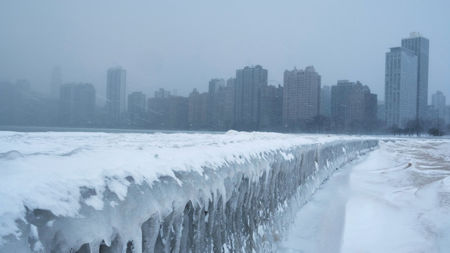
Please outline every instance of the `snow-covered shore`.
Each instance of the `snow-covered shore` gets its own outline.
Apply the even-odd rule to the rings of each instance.
[[[74,247],[86,244],[92,248],[118,244],[125,247],[131,240],[138,252],[148,244],[153,243],[151,247],[176,247],[181,248],[185,245],[207,245],[218,247],[263,248],[258,240],[267,240],[263,230],[271,228],[261,226],[268,223],[267,219],[283,209],[289,198],[296,194],[299,186],[311,181],[309,192],[338,167],[375,146],[377,142],[358,137],[314,135],[296,135],[269,133],[246,133],[230,131],[224,134],[173,133],[168,134],[70,133],[32,133],[0,132],[0,168],[3,182],[0,186],[0,237],[7,246],[18,252],[78,249]],[[203,236],[208,235],[210,241],[196,241],[192,234],[184,231],[193,221],[203,228],[195,232]],[[165,229],[175,232],[172,246],[153,236],[170,236]],[[214,225],[228,227],[228,235],[218,234],[210,227]],[[238,239],[224,238],[233,232],[244,236]],[[199,216],[206,221],[200,223]]]
[[[400,139],[380,141],[380,148],[372,152],[365,158],[338,171],[323,185],[306,205],[299,210],[295,221],[279,248],[281,252],[391,252],[399,253],[406,252],[447,252],[450,248],[450,139],[430,139],[406,138]]]

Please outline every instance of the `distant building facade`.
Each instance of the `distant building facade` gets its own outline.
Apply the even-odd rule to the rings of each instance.
[[[233,127],[234,126],[235,100],[235,95],[236,79],[234,78],[229,78],[227,81],[226,87],[224,88],[223,93],[224,98],[223,99],[223,110],[221,118],[223,123],[223,128],[225,129],[229,129]]]
[[[447,126],[447,128],[450,128],[450,105],[447,105],[445,108],[445,122]]]
[[[284,127],[294,127],[299,124],[301,124],[314,119],[314,117],[318,116],[320,112],[320,101],[321,77],[315,70],[313,66],[309,66],[302,70],[295,69],[291,71],[286,70],[284,73],[283,106],[283,123]]]
[[[60,87],[59,119],[62,125],[79,126],[88,126],[94,124],[95,108],[95,100],[96,96],[95,89],[93,85],[89,83],[68,83],[70,84],[65,84]]]
[[[221,121],[222,114],[223,108],[224,96],[225,80],[216,78],[209,81],[208,90],[208,104],[207,113],[208,123],[210,127],[214,129],[218,129],[222,127],[223,123]]]
[[[416,113],[418,119],[425,119],[428,103],[428,83],[429,61],[429,40],[418,33],[411,33],[409,38],[402,39],[401,46],[410,50],[414,52],[417,57],[416,73],[417,77],[417,82]]]
[[[238,129],[257,129],[259,124],[260,100],[260,94],[261,88],[267,86],[268,82],[268,71],[260,66],[258,65],[253,67],[245,67],[236,71],[235,98],[234,126]]]
[[[172,129],[176,130],[183,129],[189,129],[188,121],[189,99],[186,97],[172,96],[167,97],[154,97],[148,99],[148,124],[150,128],[157,129]]]
[[[367,86],[363,85],[359,82],[352,82],[345,80],[341,80],[334,86],[332,86],[331,95],[332,120],[335,130],[342,131],[348,131],[371,130],[375,127],[377,110],[377,96],[369,91],[371,90]]]
[[[385,78],[385,101],[386,127],[395,127],[405,128],[409,122],[416,120],[417,116],[417,84],[418,58],[414,52],[408,49],[401,47],[390,48],[390,52],[386,53]]]
[[[30,123],[26,119],[32,118],[35,113],[33,109],[33,105],[30,103],[32,94],[31,94],[29,81],[24,80],[19,80],[14,83],[12,82],[0,82],[0,125],[18,125]]]
[[[331,87],[329,86],[323,86],[321,87],[320,100],[320,114],[323,116],[330,118],[331,116]]]
[[[444,94],[440,91],[435,91],[437,92],[432,95],[432,106],[435,111],[436,109],[437,115],[437,117],[445,121],[446,123],[446,98]]]
[[[132,124],[143,125],[141,126],[145,125],[146,117],[146,95],[142,92],[134,92],[128,95],[128,114]]]
[[[127,109],[126,104],[126,70],[120,67],[116,67],[108,69],[107,73],[107,77],[106,98],[107,99],[106,104],[108,114],[111,120],[116,122],[120,120],[123,116]]]
[[[377,109],[377,120],[384,123],[386,118],[385,106],[384,101],[379,101]]]
[[[60,88],[62,84],[62,76],[61,69],[58,65],[57,67],[54,67],[52,71],[50,85],[50,97],[54,99],[58,99],[60,94]]]
[[[209,128],[207,115],[208,111],[208,93],[199,93],[195,88],[190,94],[188,98],[188,123],[189,129],[207,129]]]
[[[163,89],[165,88],[162,88],[158,89],[158,90],[154,92],[154,97],[157,98],[169,98],[167,97],[171,96],[171,92],[167,90]]]
[[[260,95],[260,110],[259,129],[264,130],[272,130],[277,129],[281,127],[282,117],[283,87],[279,85],[277,86],[269,85],[261,88]]]

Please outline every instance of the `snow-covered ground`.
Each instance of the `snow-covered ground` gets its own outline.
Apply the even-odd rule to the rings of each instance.
[[[441,139],[395,138],[383,138],[377,149],[338,170],[324,183],[320,185],[333,171],[376,146],[376,137],[371,137],[229,132],[221,134],[193,133],[78,133],[68,132],[24,133],[0,132],[0,253],[3,245],[16,252],[41,252],[52,248],[56,252],[77,249],[83,245],[95,251],[104,244],[120,250],[132,241],[137,252],[146,247],[157,249],[187,245],[206,246],[232,250],[236,248],[262,249],[259,244],[269,244],[266,249],[272,249],[272,241],[280,242],[275,247],[281,252],[446,252],[450,247],[450,140]],[[223,234],[224,229],[242,234],[242,239]],[[315,194],[304,206],[295,210],[296,203],[303,203],[315,190]],[[289,217],[277,223],[271,220],[279,215]],[[289,223],[292,214],[297,213],[294,224]]]
[[[411,252],[450,252],[450,140],[405,139],[392,141],[380,141],[380,148],[368,154],[368,156],[336,172],[329,180],[325,182],[308,203],[298,211],[295,221],[285,239],[279,244],[280,252],[344,252],[355,253],[360,252],[369,253],[390,252],[394,253]]]
[[[56,252],[73,249],[86,243],[97,249],[101,243],[126,245],[130,239],[138,250],[145,231],[151,230],[149,239],[158,246],[164,244],[165,238],[157,239],[157,235],[167,236],[164,229],[175,230],[175,244],[192,243],[193,239],[179,238],[178,226],[188,226],[182,223],[183,212],[192,214],[192,209],[201,216],[216,207],[218,215],[207,222],[209,227],[214,222],[224,226],[223,212],[228,211],[257,216],[264,218],[275,213],[296,190],[305,181],[318,181],[324,178],[313,175],[322,170],[323,177],[328,176],[331,170],[375,146],[375,141],[364,142],[364,138],[347,136],[303,135],[268,133],[249,133],[232,131],[222,134],[190,133],[152,134],[118,133],[48,132],[34,133],[0,132],[0,175],[2,179],[0,186],[0,244],[8,242],[9,248],[17,252],[38,252],[51,249]],[[249,225],[227,216],[233,229],[251,234],[259,223]],[[250,197],[267,205],[272,211],[259,210],[256,205],[251,205]],[[219,247],[224,247],[221,240],[224,235],[215,235]],[[146,220],[150,222],[145,230],[140,228]],[[254,243],[243,239],[243,243],[249,247]],[[160,232],[159,219],[165,220]],[[285,178],[288,171],[296,174]],[[215,233],[211,228],[204,233]],[[228,204],[226,211],[220,206]],[[267,196],[257,195],[267,191]],[[153,219],[152,214],[161,217]],[[171,216],[178,219],[173,222]],[[152,222],[156,222],[156,230]]]

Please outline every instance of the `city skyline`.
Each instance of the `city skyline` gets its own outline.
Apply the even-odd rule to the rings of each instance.
[[[207,3],[172,3],[107,6],[101,1],[88,5],[84,3],[33,3],[23,4],[19,1],[7,1],[2,3],[0,29],[4,30],[5,41],[0,53],[5,56],[0,59],[0,80],[28,79],[34,89],[42,91],[48,87],[51,79],[50,74],[54,66],[60,66],[64,82],[89,82],[95,86],[98,94],[104,94],[104,69],[116,65],[124,66],[128,72],[128,87],[132,90],[141,90],[149,95],[161,87],[170,90],[178,90],[179,94],[185,96],[195,87],[205,92],[210,77],[226,78],[233,75],[236,68],[260,64],[269,70],[268,84],[281,84],[284,69],[312,65],[321,71],[323,85],[330,85],[341,79],[358,80],[370,86],[373,92],[381,96],[384,92],[384,62],[383,53],[401,38],[406,38],[411,31],[420,32],[431,41],[429,91],[441,90],[446,96],[450,96],[450,77],[447,73],[450,59],[450,32],[446,29],[447,19],[445,11],[449,3],[445,1],[424,2],[420,1],[394,2],[361,3],[357,1],[325,1],[320,3],[290,2],[283,5],[259,2],[255,12],[252,4],[235,2],[215,4]],[[158,13],[173,8],[173,17],[162,16]],[[303,31],[299,33],[291,32],[301,26]],[[99,96],[99,103],[105,103],[105,97]],[[250,12],[254,20],[245,19]],[[382,17],[375,23],[371,21],[378,16]],[[228,16],[237,22],[227,22]],[[66,15],[70,11],[80,15]],[[178,75],[170,74],[176,68]],[[295,10],[305,10],[300,14]],[[394,11],[400,7],[402,12]],[[33,59],[28,56],[35,53]],[[391,8],[384,8],[387,3]]]

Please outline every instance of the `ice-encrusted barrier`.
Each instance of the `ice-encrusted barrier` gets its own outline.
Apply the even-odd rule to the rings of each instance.
[[[354,139],[307,144],[291,145],[285,148],[269,148],[265,151],[227,161],[216,167],[203,166],[200,170],[174,170],[173,174],[161,175],[154,181],[138,180],[131,175],[112,179],[106,177],[105,181],[111,181],[101,193],[98,188],[87,185],[79,188],[81,201],[76,215],[56,215],[50,210],[26,207],[25,218],[16,220],[17,228],[16,235],[3,236],[0,252],[175,252],[269,252],[273,250],[272,243],[277,240],[288,222],[290,209],[294,203],[303,203],[333,171],[377,146],[378,142],[372,139]],[[113,187],[118,182],[126,186],[125,192],[119,187]],[[98,198],[92,197],[102,195],[100,204]]]

